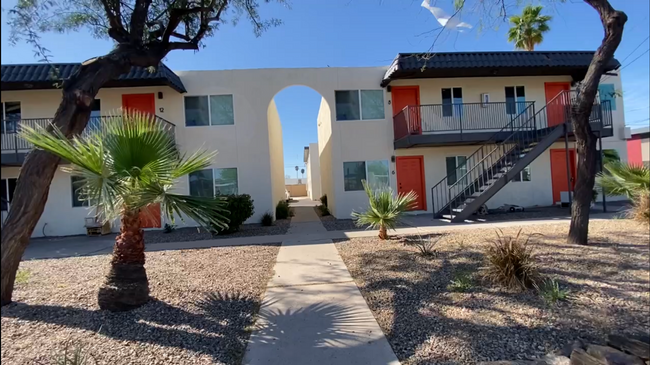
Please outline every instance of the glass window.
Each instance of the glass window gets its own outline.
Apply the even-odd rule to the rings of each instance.
[[[12,201],[14,196],[14,192],[16,187],[17,179],[15,178],[11,178],[7,179],[1,179],[1,205],[2,211],[8,211],[9,205]]]
[[[344,191],[358,191],[363,190],[362,180],[366,180],[366,173],[365,162],[362,161],[358,162],[344,162]]]
[[[338,121],[353,120],[361,120],[360,110],[360,106],[359,95],[358,90],[347,90],[345,91],[335,91],[336,115]]]
[[[214,170],[214,191],[216,195],[229,195],[238,194],[238,179],[237,168],[221,168]]]
[[[380,188],[389,187],[389,166],[388,161],[384,160],[378,161],[367,161],[366,165],[367,173],[367,181],[370,187],[374,189]]]
[[[598,88],[600,101],[610,101],[611,110],[614,111],[616,110],[616,93],[615,89],[614,84],[600,84]]]
[[[209,105],[207,96],[185,96],[185,116],[186,126],[207,126],[210,124],[209,119]]]
[[[189,174],[189,181],[190,195],[193,196],[206,197],[210,197],[214,196],[213,177],[213,173],[212,169],[206,169],[198,171]]]
[[[530,165],[524,168],[521,172],[514,177],[513,181],[520,182],[526,182],[531,181],[531,169]]]
[[[360,90],[361,100],[361,115],[363,120],[376,119],[384,119],[384,107],[383,90]]]
[[[509,87],[505,87],[506,105],[506,110],[507,114],[517,114],[522,112],[526,108],[525,101],[525,86],[511,86]]]
[[[466,156],[450,156],[446,158],[447,184],[450,186],[456,183],[459,178],[463,177],[467,173]],[[467,177],[464,178],[467,180]]]
[[[101,121],[101,103],[99,99],[94,99],[91,105],[91,108],[90,119],[88,123],[87,129],[91,129],[94,130],[99,129]]]
[[[208,98],[210,98],[210,111],[211,125],[234,125],[234,120],[233,95],[213,95]]]
[[[16,131],[16,127],[17,121],[21,120],[21,107],[20,102],[2,102],[2,132],[12,133]]]
[[[442,111],[444,117],[459,116],[462,114],[462,88],[441,88],[442,102]]]
[[[83,197],[82,189],[83,182],[83,178],[79,176],[71,176],[72,201],[72,207],[85,207],[89,206],[89,202]]]
[[[0,200],[1,204],[1,210],[3,211],[7,211],[8,209],[8,204],[9,200],[8,199],[7,182],[5,179],[1,179],[1,196]]]

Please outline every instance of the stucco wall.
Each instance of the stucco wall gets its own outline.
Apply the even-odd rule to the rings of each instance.
[[[282,128],[280,118],[277,111],[276,105],[273,99],[269,104],[267,115],[269,134],[269,152],[271,171],[272,197],[272,204],[276,204],[280,201],[285,199],[285,181],[284,168],[283,145]],[[270,210],[275,217],[275,210],[272,205]]]
[[[313,200],[317,200],[322,196],[321,187],[321,172],[319,156],[318,143],[309,143],[309,152],[306,169],[307,171],[307,184],[308,196]]]
[[[322,97],[317,118],[318,134],[318,156],[320,164],[321,178],[321,190],[323,195],[327,195],[328,201],[328,207],[333,216],[335,213],[336,201],[333,184],[332,159],[332,125],[330,108],[327,104],[326,100]]]

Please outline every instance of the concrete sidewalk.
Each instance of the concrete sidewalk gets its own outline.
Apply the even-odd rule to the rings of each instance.
[[[268,285],[255,327],[249,342],[243,363],[251,365],[266,364],[276,365],[293,364],[350,364],[397,365],[399,362],[348,271],[331,239],[313,238],[327,233],[311,206],[294,207],[295,214],[289,230],[289,238],[282,243],[272,277]]]

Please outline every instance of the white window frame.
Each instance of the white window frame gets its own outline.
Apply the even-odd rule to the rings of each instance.
[[[519,179],[520,180],[515,180],[514,177],[511,181],[515,183],[528,183],[532,182],[532,170],[531,165],[527,165],[523,170],[518,173]],[[531,178],[528,180],[524,180],[523,178],[523,174],[525,170],[528,170],[528,176]]]
[[[2,127],[3,133],[7,134],[7,130],[6,121],[7,121],[6,116],[6,103],[17,103],[20,105],[21,111],[21,120],[22,118],[22,102],[19,100],[5,100],[1,102],[2,104],[2,116],[1,114],[2,120]],[[18,125],[16,121],[16,128],[17,129]],[[16,130],[15,131],[11,133],[15,133],[18,131]]]
[[[185,102],[187,97],[207,97],[208,101],[208,117],[209,125],[198,125],[188,126],[186,119],[184,125],[184,126],[189,128],[202,127],[220,127],[233,126],[236,124],[235,121],[234,94],[208,94],[206,95],[185,95],[183,98],[183,107],[184,119],[185,117]],[[212,96],[228,96],[228,95],[232,97],[233,117],[233,124],[213,124],[212,121],[211,107],[210,98]]]
[[[211,167],[204,170],[211,170],[212,172],[212,184],[211,184],[213,192],[213,196],[217,196],[216,194],[215,179],[216,173],[215,175],[215,170],[220,169],[236,169],[237,173],[237,195],[238,195],[242,194],[239,187],[240,183],[240,175],[238,167]],[[188,173],[187,177],[188,181],[188,195],[189,193],[190,180],[190,175]]]
[[[82,205],[80,206],[75,206],[74,203],[74,191],[75,191],[73,183],[74,175],[70,175],[70,180],[69,178],[70,183],[71,199],[71,206],[74,210],[75,209],[81,208],[86,209],[90,207],[90,203],[88,200],[82,201]]]
[[[371,121],[378,121],[386,119],[385,109],[386,98],[386,94],[383,89],[342,89],[338,90],[334,90],[336,95],[336,91],[357,91],[358,98],[359,102],[359,113],[360,119],[339,120],[336,115],[336,110],[335,111],[335,117],[337,122],[348,122]],[[384,117],[379,119],[363,119],[363,111],[361,95],[361,91],[382,91],[382,101],[383,103],[382,108]],[[336,108],[336,97],[335,96],[334,104]],[[347,161],[349,162],[353,162],[355,161]],[[357,162],[361,161],[356,161]]]
[[[520,87],[524,89],[524,102],[525,104],[526,93],[526,89],[525,85],[506,85],[508,86],[504,86],[504,96],[507,104],[506,88],[511,87],[512,87],[514,92],[515,114],[508,114],[511,115],[517,115],[523,112],[523,110],[527,107],[524,105],[520,105],[520,103],[518,100],[519,95],[517,93],[517,88]],[[519,109],[522,108],[522,110]]]
[[[342,165],[344,167],[346,162],[347,163],[353,163],[364,162],[365,178],[362,180],[368,181],[368,162],[376,162],[378,161],[387,163],[388,171],[388,182],[387,187],[391,187],[390,160],[388,159],[377,159],[375,160],[362,160],[348,161],[344,161]],[[354,192],[363,191],[363,189],[359,190],[345,190],[345,170],[343,171],[344,187],[344,192]]]
[[[466,175],[470,169],[470,167],[468,163],[468,156],[466,155],[448,155],[450,156],[445,156],[445,168],[447,167],[446,164],[446,158],[453,157],[455,161],[456,171],[459,167],[458,161],[458,157],[464,157],[465,159],[465,163],[464,165],[465,171],[462,175],[458,174],[457,173],[456,180],[454,183],[450,184],[447,182],[448,186],[456,185],[460,185],[458,183],[462,177]],[[446,176],[449,176],[449,171],[446,171]],[[468,177],[465,177],[466,180],[468,180]]]
[[[444,107],[444,102],[443,104],[444,99],[442,97],[442,90],[446,89],[450,89],[451,91],[452,111],[452,115],[450,116],[444,116],[444,111],[443,113],[441,109],[441,116],[444,118],[456,118],[459,116],[455,107],[457,105],[461,105],[461,109],[462,108],[464,96],[460,98],[462,99],[461,100],[460,104],[454,102],[454,89],[460,89],[462,95],[463,91],[463,87],[459,86],[450,86],[448,87],[441,87],[440,92],[441,90],[441,104],[443,109]],[[461,112],[461,117],[462,115],[462,110]]]

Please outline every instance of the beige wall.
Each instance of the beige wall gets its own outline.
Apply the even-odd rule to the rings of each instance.
[[[322,97],[317,118],[318,134],[318,143],[321,178],[321,186],[322,194],[328,196],[328,207],[331,213],[334,215],[336,204],[336,198],[334,190],[334,186],[332,166],[332,127],[331,112],[326,100]]]
[[[280,118],[277,111],[276,105],[274,100],[272,100],[269,105],[267,114],[269,134],[269,153],[271,169],[272,200],[272,204],[276,204],[280,201],[285,199],[285,182],[284,167],[282,129]],[[275,216],[275,209],[271,209],[272,214]]]
[[[650,160],[650,140],[648,139],[644,139],[641,143],[642,157],[642,161],[647,162],[649,162]]]
[[[322,196],[321,181],[320,161],[319,158],[318,143],[309,143],[309,151],[308,158],[306,163],[307,179],[307,192],[310,199],[317,200]]]
[[[287,190],[288,190],[291,197],[306,197],[307,195],[307,189],[306,184],[298,184],[294,185],[287,185],[285,186]]]

